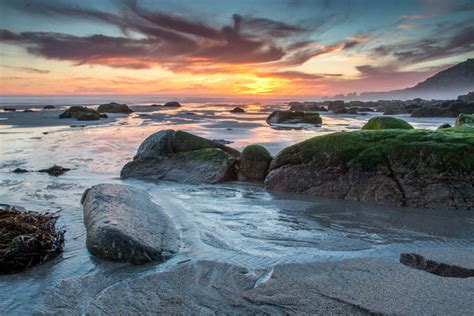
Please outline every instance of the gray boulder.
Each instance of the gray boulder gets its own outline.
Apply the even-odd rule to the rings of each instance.
[[[172,221],[159,206],[151,201],[147,192],[141,189],[123,185],[113,184],[99,184],[87,190],[83,197],[83,205],[84,221],[87,232],[86,245],[91,254],[101,259],[122,262],[130,262],[134,264],[141,264],[156,260],[164,260],[173,255],[179,248],[179,235]]]
[[[121,104],[114,102],[110,102],[112,103],[102,104],[99,106],[97,111],[100,113],[120,113],[129,114],[133,112],[126,104]]]
[[[237,160],[240,156],[240,152],[223,144],[181,131],[167,130],[163,130],[150,136],[141,144],[133,161],[126,164],[121,172],[121,178],[134,178],[154,180],[168,180],[189,183],[217,183],[236,179],[236,168]]]
[[[266,148],[260,145],[250,145],[245,147],[242,153],[240,162],[239,175],[239,180],[264,180],[268,172],[272,159],[271,155]]]

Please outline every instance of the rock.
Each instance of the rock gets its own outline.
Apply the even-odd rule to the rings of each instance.
[[[167,107],[181,107],[181,104],[179,102],[175,101],[171,101],[166,103],[162,106]]]
[[[242,108],[240,107],[236,107],[229,112],[234,113],[243,113],[246,111]]]
[[[474,209],[474,134],[469,130],[463,131],[450,131],[406,130],[396,130],[341,132],[315,137],[282,150],[273,160],[268,175],[265,180],[265,187],[273,191],[302,193],[317,196],[373,203],[384,205],[406,206],[417,208]]]
[[[179,247],[179,235],[172,221],[159,206],[152,202],[147,192],[142,189],[116,184],[100,184],[90,188],[83,199],[84,222],[87,232],[86,245],[91,254],[101,259],[122,262],[130,262],[134,264],[141,264],[156,260],[165,260],[178,251]]]
[[[55,165],[47,169],[42,169],[37,171],[40,172],[47,173],[52,176],[57,176],[61,175],[70,170],[69,168],[65,168],[60,166]]]
[[[240,152],[217,142],[206,139],[183,131],[163,130],[152,135],[145,139],[138,149],[137,154],[132,162],[127,163],[121,171],[121,178],[135,178],[155,180],[169,180],[190,183],[217,183],[236,179],[236,159],[240,157]]]
[[[224,145],[230,144],[235,142],[232,141],[229,141],[224,139],[214,139],[211,141]]]
[[[377,116],[379,117],[374,117],[370,119],[369,120],[362,128],[362,130],[373,130],[394,129],[413,129],[413,127],[407,122],[401,119],[393,117]]]
[[[357,110],[359,112],[374,112],[374,109],[369,107],[358,107]]]
[[[168,271],[129,275],[125,281],[116,278],[114,274],[99,273],[91,276],[65,279],[54,286],[47,295],[39,312],[43,314],[75,314],[94,315],[98,314],[113,315],[159,314],[172,315],[225,315],[229,314],[246,315],[411,315],[426,314],[430,315],[471,314],[474,307],[472,290],[474,278],[463,279],[443,278],[412,268],[391,260],[380,258],[357,258],[332,262],[290,263],[253,271],[230,264],[210,261],[193,261],[177,265]]]
[[[2,109],[6,112],[15,112],[16,110],[16,108],[15,108],[6,107]]]
[[[51,105],[47,105],[42,107],[44,108],[42,109],[55,109],[55,106]]]
[[[98,120],[103,117],[105,118],[108,117],[104,114],[101,115],[101,114],[93,109],[88,108],[83,106],[71,106],[71,107],[59,115],[60,120],[61,119],[68,118],[75,118],[78,120],[82,120],[86,121],[91,120]]]
[[[207,183],[211,184],[235,180],[236,178],[236,159],[226,152],[216,147],[185,152],[181,152],[153,158],[137,159],[126,164],[121,171],[121,179],[131,178],[144,179],[156,181],[162,180],[166,180],[192,184]]]
[[[34,111],[30,109],[26,109],[22,111],[25,113],[29,113],[34,112]]]
[[[405,112],[410,114],[416,109],[422,108],[421,107],[421,105],[414,103],[410,104],[408,104],[403,106],[403,108]]]
[[[335,100],[337,101],[332,101],[328,103],[328,110],[331,111],[332,111],[345,108],[345,104],[344,101],[340,100]]]
[[[289,110],[296,111],[315,111],[319,112],[323,111],[327,111],[327,110],[323,105],[323,104],[315,102],[302,102],[304,103],[298,102],[290,102],[289,105]]]
[[[17,168],[12,171],[14,173],[25,173],[29,172],[28,170],[20,168]]]
[[[32,267],[46,262],[58,256],[63,251],[64,239],[64,231],[56,229],[56,221],[58,217],[47,213],[43,214],[36,212],[21,210],[12,206],[6,205],[0,205],[0,274],[20,272]]]
[[[446,123],[441,125],[437,128],[438,130],[442,129],[451,128],[452,126],[450,124]]]
[[[100,113],[120,113],[129,114],[133,112],[126,104],[120,104],[113,102],[105,104],[102,104],[99,106],[97,111]]]
[[[409,267],[425,271],[442,277],[457,278],[465,278],[474,277],[474,249],[462,249],[440,248],[435,249],[423,249],[408,253],[402,253],[400,256],[400,262]]]
[[[462,95],[458,96],[457,100],[465,102],[470,102],[474,101],[474,92],[470,92],[465,95]]]
[[[411,114],[412,117],[457,117],[460,113],[470,114],[474,114],[474,102],[468,102],[468,103],[460,101],[447,101],[449,102],[444,102],[435,106],[428,106],[413,110]]]
[[[279,110],[278,110],[273,112],[267,117],[266,121],[269,125],[278,124],[296,124],[301,123],[318,125],[322,124],[322,120],[318,112],[304,111]]]
[[[358,114],[357,109],[355,108],[341,108],[333,111],[334,114],[349,114],[354,115]]]
[[[460,114],[456,120],[456,126],[467,125],[472,125],[474,128],[474,114]]]
[[[183,131],[166,130],[162,130],[151,135],[145,139],[139,147],[136,155],[134,159],[155,158],[165,155],[176,153],[185,152],[209,148],[218,148],[237,158],[240,156],[240,152],[234,149],[214,141],[209,140]]]
[[[407,112],[403,109],[398,107],[391,107],[393,108],[389,108],[385,109],[383,115],[395,115],[404,114]]]
[[[268,172],[272,159],[271,155],[266,148],[260,145],[248,145],[242,152],[240,161],[239,178],[241,180],[264,180]]]

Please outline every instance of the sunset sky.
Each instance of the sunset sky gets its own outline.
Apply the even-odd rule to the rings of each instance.
[[[421,0],[373,1],[271,1],[246,0],[236,1],[199,0],[191,1],[116,1],[112,0],[46,1],[0,0],[0,94],[129,94],[282,96],[299,95],[314,96],[333,95],[339,93],[391,90],[411,86],[439,71],[474,56],[474,1]]]

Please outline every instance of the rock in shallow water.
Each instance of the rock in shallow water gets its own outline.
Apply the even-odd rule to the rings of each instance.
[[[445,131],[411,130],[385,130],[380,131],[342,132],[316,137],[289,147],[280,152],[272,162],[270,172],[265,181],[265,187],[273,191],[303,193],[318,196],[389,205],[427,208],[474,209],[474,137],[474,133]]]
[[[277,110],[279,111],[274,111],[267,117],[266,121],[269,125],[276,124],[296,124],[300,123],[307,124],[322,125],[322,119],[318,112],[308,111],[303,111],[281,110]]]
[[[140,146],[133,161],[126,164],[121,171],[121,178],[134,178],[156,180],[169,180],[190,183],[217,183],[236,179],[236,165],[240,152],[223,144],[181,131],[167,130],[162,130],[146,138]]]
[[[272,160],[272,156],[271,155],[266,148],[260,145],[248,145],[242,152],[241,159],[240,158],[239,179],[242,180],[264,180],[268,172],[269,167]]]
[[[147,192],[141,189],[123,185],[113,184],[99,184],[87,190],[83,198],[84,221],[87,232],[86,244],[88,249],[94,256],[107,260],[140,264],[156,260],[164,260],[174,254],[179,248],[179,235],[172,221],[159,206],[152,202]]]
[[[110,102],[112,103],[102,104],[99,106],[97,111],[100,113],[120,113],[129,114],[133,112],[126,104],[121,104],[114,102]]]

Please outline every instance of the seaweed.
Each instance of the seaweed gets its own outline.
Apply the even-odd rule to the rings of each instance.
[[[11,206],[4,206],[0,208],[0,273],[13,273],[23,271],[33,266],[44,263],[58,256],[63,251],[65,230],[56,230],[57,215],[47,213],[43,214],[30,211],[21,211]]]

